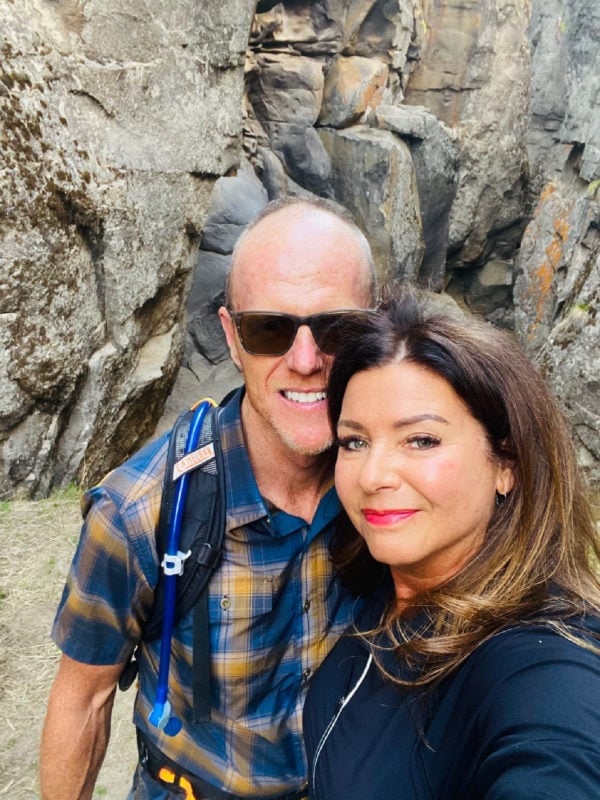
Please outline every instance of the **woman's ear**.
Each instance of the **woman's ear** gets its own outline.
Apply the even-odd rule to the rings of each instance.
[[[496,480],[496,492],[500,495],[505,496],[511,492],[515,484],[515,480],[514,465],[510,462],[505,462],[500,464]]]

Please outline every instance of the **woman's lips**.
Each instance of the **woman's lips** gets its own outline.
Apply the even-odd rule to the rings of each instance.
[[[361,512],[368,523],[375,526],[388,526],[396,524],[412,517],[417,513],[417,509],[393,509],[377,510],[365,508]]]

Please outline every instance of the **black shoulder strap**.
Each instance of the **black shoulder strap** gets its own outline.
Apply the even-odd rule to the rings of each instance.
[[[194,607],[193,628],[194,668],[193,694],[194,698],[194,722],[201,722],[210,720],[210,651],[208,633],[208,581],[221,556],[226,526],[226,487],[224,475],[222,450],[217,428],[216,409],[211,407],[204,418],[198,440],[198,445],[193,454],[185,454],[185,447],[194,409],[183,412],[177,419],[170,435],[156,541],[159,564],[167,550],[171,515],[173,511],[176,481],[174,477],[175,469],[182,465],[193,465],[188,473],[188,484],[179,543],[179,551],[191,554],[185,559],[183,572],[177,579],[174,625]],[[161,637],[164,606],[164,576],[161,570],[155,593],[154,602],[141,636],[147,642]],[[127,690],[135,679],[138,670],[137,649],[118,680],[120,689]]]
[[[178,576],[174,625],[195,605],[219,560],[222,550],[225,528],[226,497],[221,446],[216,425],[216,410],[210,407],[202,424],[197,447],[192,456],[185,456],[185,445],[193,411],[185,411],[177,419],[170,438],[157,535],[157,549],[160,563],[166,551],[175,490],[174,470],[187,458],[194,465],[188,473],[188,486],[178,549],[183,553],[191,552],[185,561],[182,575]],[[155,593],[155,600],[149,617],[144,626],[143,637],[148,642],[161,636],[164,601],[164,577],[161,571]]]

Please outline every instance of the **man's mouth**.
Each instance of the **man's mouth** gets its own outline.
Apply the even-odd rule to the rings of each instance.
[[[281,394],[289,401],[302,404],[308,404],[322,401],[326,399],[326,393],[323,391],[306,392],[284,391]]]

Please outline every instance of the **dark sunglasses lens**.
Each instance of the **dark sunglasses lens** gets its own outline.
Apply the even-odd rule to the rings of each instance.
[[[242,343],[249,352],[258,355],[281,355],[291,346],[295,333],[295,323],[291,318],[284,315],[256,314],[248,313],[241,317],[240,332]]]
[[[311,329],[316,342],[322,352],[329,355],[334,355],[343,339],[347,328],[348,316],[341,314],[322,314],[314,317],[311,323]]]

